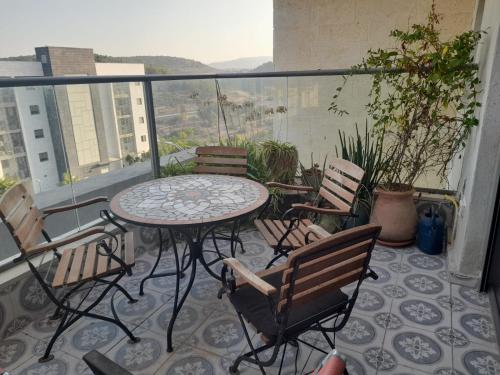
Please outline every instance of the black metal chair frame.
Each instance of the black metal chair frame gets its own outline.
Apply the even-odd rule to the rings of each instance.
[[[266,269],[272,267],[277,260],[283,257],[288,257],[290,252],[295,250],[293,249],[288,249],[284,248],[283,244],[293,230],[297,230],[301,220],[307,217],[314,223],[318,223],[320,217],[320,213],[314,212],[310,212],[304,216],[305,209],[296,208],[296,207],[292,207],[284,212],[280,219],[283,222],[290,218],[290,221],[284,234],[279,240],[274,252],[275,257],[272,258],[270,262],[266,265]],[[344,231],[350,218],[358,217],[351,208],[349,215],[335,215],[339,218],[345,217],[338,231]],[[318,193],[313,202],[315,207],[319,207],[323,199]],[[306,234],[306,244],[310,243],[310,235],[312,232]],[[269,205],[270,201],[267,201],[265,209]],[[262,217],[259,214],[259,219]],[[261,214],[266,210],[264,209]],[[297,216],[291,216],[295,214]]]
[[[232,364],[229,369],[230,374],[239,374],[238,368],[241,362],[245,361],[258,366],[263,375],[266,375],[264,368],[272,365],[276,361],[281,345],[285,345],[283,351],[280,363],[279,374],[281,374],[286,348],[288,344],[297,345],[301,343],[325,354],[329,354],[324,350],[297,337],[308,331],[319,331],[327,342],[331,349],[335,349],[335,333],[341,330],[346,324],[350,316],[357,298],[362,281],[367,278],[378,279],[378,276],[369,266],[371,255],[375,242],[374,240],[363,265],[362,276],[358,281],[352,295],[348,300],[345,306],[337,311],[333,311],[326,317],[321,312],[321,319],[316,316],[311,316],[305,321],[300,322],[308,327],[295,333],[291,336],[286,335],[286,329],[292,301],[293,291],[300,264],[306,262],[314,256],[314,254],[298,257],[294,265],[290,283],[290,287],[287,292],[287,300],[284,311],[278,312],[277,307],[273,300],[272,296],[267,296],[269,307],[274,313],[275,321],[279,328],[276,339],[257,348],[254,347],[242,314],[241,312],[236,311],[250,349],[251,350],[239,356]],[[224,263],[221,276],[223,287],[219,293],[219,298],[221,298],[223,293],[230,294],[235,292],[236,288],[236,283],[233,270]],[[272,355],[268,360],[263,362],[259,358],[258,354],[273,347]],[[324,324],[333,320],[334,322],[333,327],[323,327]],[[333,341],[328,335],[328,333],[333,333]],[[339,324],[337,324],[337,320],[343,316]]]
[[[132,268],[121,259],[114,254],[118,245],[118,240],[114,234],[108,231],[101,232],[108,236],[114,244],[114,248],[109,246],[104,239],[99,240],[96,249],[100,255],[109,257],[120,264],[121,268],[104,276],[81,282],[72,287],[58,300],[53,287],[47,283],[45,279],[33,263],[32,259],[39,256],[40,252],[29,255],[21,255],[19,259],[27,262],[30,269],[36,279],[49,298],[55,304],[56,309],[49,319],[54,320],[61,319],[57,328],[47,346],[43,355],[38,361],[42,363],[52,360],[55,357],[51,353],[52,348],[58,337],[67,329],[83,317],[88,317],[112,323],[120,327],[129,338],[129,342],[134,343],[139,342],[140,338],[137,337],[122,323],[117,314],[114,305],[114,296],[118,290],[127,298],[129,303],[135,303],[139,300],[133,298],[118,282],[126,274],[132,276]],[[106,296],[112,288],[118,289],[112,294],[111,301],[111,310],[113,318],[92,312],[92,311]],[[96,299],[86,307],[82,308],[83,304],[93,290],[98,284],[107,285]],[[113,224],[122,232],[127,233],[126,229],[115,221],[106,210],[101,210],[100,216]],[[70,301],[70,297],[83,290],[87,291],[76,306],[72,307]],[[45,230],[42,230],[42,234],[47,242],[52,242],[51,238]],[[56,247],[52,252],[59,262],[61,255]],[[104,279],[111,276],[116,276],[110,280]],[[84,289],[83,285],[93,284]],[[52,214],[45,214],[45,218]],[[46,272],[50,272],[50,268]]]

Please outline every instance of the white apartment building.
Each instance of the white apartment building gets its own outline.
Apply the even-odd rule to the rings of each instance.
[[[0,178],[24,179],[31,177],[34,192],[48,191],[67,181],[68,176],[83,179],[125,166],[127,157],[139,156],[149,151],[149,145],[142,83],[127,83],[88,85],[73,85],[50,87],[24,87],[0,90]],[[0,61],[0,77],[59,75],[117,75],[144,75],[144,65],[138,64],[94,63],[92,50],[71,48],[44,47],[36,49],[38,62]]]

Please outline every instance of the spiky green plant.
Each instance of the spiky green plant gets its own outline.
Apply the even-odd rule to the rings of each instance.
[[[191,174],[195,166],[195,162],[189,162],[181,163],[178,159],[174,157],[169,160],[165,165],[161,167],[160,174],[161,177],[168,177],[187,174]]]
[[[261,146],[262,157],[265,164],[269,171],[269,176],[271,180],[287,184],[293,183],[295,178],[298,166],[298,152],[296,146],[290,143],[273,140],[269,140],[261,143],[260,148]]]
[[[300,177],[303,185],[310,186],[314,188],[315,192],[318,192],[320,188],[326,166],[327,160],[326,156],[324,160],[321,169],[319,163],[315,162],[313,158],[313,153],[311,153],[310,163],[310,167],[307,168],[302,162],[299,162],[300,173]]]
[[[384,156],[383,148],[384,136],[383,132],[374,138],[368,129],[368,123],[366,120],[365,125],[364,137],[361,136],[357,124],[355,125],[356,133],[354,136],[346,136],[345,132],[339,130],[340,144],[340,153],[336,145],[335,148],[337,157],[348,160],[362,168],[365,172],[364,176],[361,182],[362,186],[360,193],[360,197],[365,199],[371,197],[375,188],[380,182],[389,164],[390,160]]]

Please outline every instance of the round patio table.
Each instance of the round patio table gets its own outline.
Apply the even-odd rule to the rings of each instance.
[[[149,276],[141,281],[140,293],[142,294],[144,281],[151,277],[176,276],[176,290],[174,300],[174,307],[167,331],[167,351],[172,352],[172,332],[175,321],[194,283],[198,261],[213,278],[220,279],[209,267],[214,261],[209,262],[204,258],[203,243],[206,237],[218,226],[225,222],[237,221],[261,208],[268,201],[269,193],[263,185],[245,178],[221,175],[184,175],[153,180],[133,186],[117,194],[110,203],[110,209],[115,216],[127,222],[140,226],[154,227],[158,229],[160,243],[158,257]],[[162,230],[167,230],[171,241],[175,259],[176,268],[174,272],[154,274],[159,262],[164,245]],[[189,252],[183,254],[181,262],[179,256],[175,238],[176,234],[185,240]],[[179,296],[180,277],[191,267],[190,277],[186,290]],[[220,254],[216,261],[223,259]],[[185,256],[188,260],[184,266]]]

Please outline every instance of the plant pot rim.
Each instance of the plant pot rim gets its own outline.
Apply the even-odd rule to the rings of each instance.
[[[404,191],[394,191],[386,190],[379,186],[378,185],[375,189],[375,193],[379,195],[394,196],[402,196],[400,197],[406,196],[410,196],[414,195],[416,191],[414,187],[412,187],[408,190]]]

